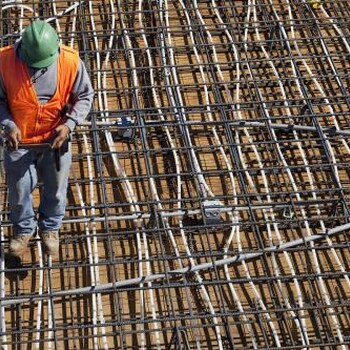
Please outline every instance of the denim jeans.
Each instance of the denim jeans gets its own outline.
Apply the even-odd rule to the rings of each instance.
[[[68,151],[61,155],[60,162],[60,171],[56,170],[55,153],[53,149],[29,149],[31,150],[20,149],[16,151],[6,151],[4,162],[7,179],[7,184],[9,193],[10,219],[13,225],[13,231],[14,235],[23,234],[33,234],[37,225],[41,231],[58,231],[61,226],[65,211],[66,199],[69,171],[71,164],[71,152],[70,147]],[[40,204],[38,208],[38,218],[34,211],[32,194],[38,182],[38,178],[41,180],[43,185],[40,192]]]

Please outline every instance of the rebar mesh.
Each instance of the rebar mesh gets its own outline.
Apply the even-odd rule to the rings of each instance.
[[[39,239],[35,239],[30,252],[19,261],[6,255],[11,230],[4,173],[1,173],[0,195],[1,243],[0,276],[1,348],[25,349],[347,349],[350,341],[349,296],[349,171],[350,43],[349,26],[350,6],[347,0],[250,0],[28,1],[18,1],[1,1],[0,33],[2,46],[13,44],[29,21],[36,17],[47,20],[58,30],[62,42],[79,50],[91,77],[96,93],[93,108],[86,123],[76,129],[73,139],[74,159],[70,178],[66,216],[60,235],[60,255],[52,259],[43,256]],[[36,206],[40,186],[35,192]]]

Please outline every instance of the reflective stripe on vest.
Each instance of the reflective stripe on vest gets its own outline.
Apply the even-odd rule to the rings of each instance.
[[[22,139],[22,143],[39,143],[47,141],[52,138],[56,127],[64,122],[61,117],[60,112],[69,100],[71,91],[76,77],[79,61],[78,53],[74,50],[61,44],[57,67],[57,86],[54,94],[48,102],[44,104],[40,104],[37,97],[34,86],[30,78],[26,64],[16,57],[14,49],[11,45],[0,50],[0,72],[6,93],[9,109],[12,115],[14,121],[21,131]]]

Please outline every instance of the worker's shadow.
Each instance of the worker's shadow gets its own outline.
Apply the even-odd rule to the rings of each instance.
[[[16,281],[25,279],[28,275],[28,269],[23,266],[22,261],[19,257],[15,257],[10,254],[6,253],[5,254],[5,275],[9,280],[14,282]]]

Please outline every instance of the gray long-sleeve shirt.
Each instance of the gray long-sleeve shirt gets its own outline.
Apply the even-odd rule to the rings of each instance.
[[[73,87],[71,92],[74,103],[68,115],[69,117],[65,123],[71,131],[86,118],[90,110],[93,99],[94,92],[84,64],[80,59],[77,73]],[[39,69],[29,67],[28,71],[34,86],[40,104],[46,104],[54,94],[57,86],[57,60],[48,67]],[[0,124],[7,130],[11,130],[15,125],[8,107],[6,92],[1,76],[0,77]],[[17,56],[19,57],[19,51],[20,41],[15,44],[15,51]]]

